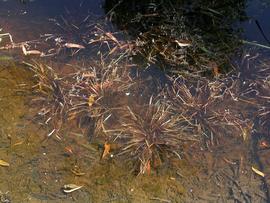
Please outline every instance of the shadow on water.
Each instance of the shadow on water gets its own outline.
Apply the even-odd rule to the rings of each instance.
[[[173,5],[171,1],[97,1],[51,0],[19,1],[0,1],[0,33],[10,32],[15,42],[38,40],[27,44],[27,50],[39,49],[45,53],[57,53],[51,57],[23,56],[22,48],[2,50],[0,56],[0,202],[181,202],[218,202],[267,202],[269,198],[269,129],[270,112],[269,101],[270,94],[269,69],[269,62],[264,56],[266,51],[249,47],[243,52],[239,51],[239,37],[244,36],[245,40],[267,45],[266,38],[270,37],[267,23],[269,7],[263,7],[260,1],[239,1],[236,7],[232,1],[176,1]],[[191,67],[191,71],[198,71],[195,66],[204,67],[211,74],[215,62],[218,67],[227,65],[233,55],[236,59],[233,71],[220,77],[210,78],[181,75],[175,70],[177,79],[167,76],[160,70],[156,70],[156,66],[171,67],[175,69]],[[141,43],[136,51],[141,55],[137,58],[121,60],[127,56],[120,39],[116,39],[107,33],[121,34],[122,38]],[[183,139],[179,145],[169,139],[164,131],[174,135],[180,133]],[[62,49],[70,42],[85,46],[84,50]],[[116,60],[104,50],[114,53],[112,43],[122,51]],[[112,20],[114,27],[110,33],[111,24],[102,31],[105,18]],[[102,46],[98,43],[93,48],[90,39],[101,36]],[[111,142],[109,154],[105,157],[104,151],[107,142]],[[180,130],[173,127],[175,116],[179,119]],[[156,137],[140,136],[149,133],[152,128]],[[0,44],[8,43],[9,38],[3,38]],[[137,140],[142,138],[148,144],[142,144]],[[157,146],[152,152],[147,145]],[[46,38],[39,38],[45,34],[54,34]],[[135,140],[129,131],[134,128]],[[175,63],[175,57],[185,57]],[[94,34],[89,32],[89,28],[97,30]],[[40,43],[53,43],[47,47]],[[240,52],[239,56],[234,55],[236,49]],[[71,190],[63,190],[71,184]],[[48,68],[39,64],[49,64]],[[238,31],[242,26],[245,31]],[[37,65],[30,67],[28,63]],[[164,139],[159,139],[160,133]],[[170,109],[169,113],[163,109]],[[123,65],[126,69],[120,70]],[[67,109],[68,113],[62,112]]]

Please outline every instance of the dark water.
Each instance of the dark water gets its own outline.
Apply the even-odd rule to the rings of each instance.
[[[46,1],[38,0],[31,2],[21,3],[18,1],[14,1],[13,0],[5,2],[1,1],[0,3],[1,13],[2,16],[10,15],[8,16],[19,16],[31,17],[39,17],[52,18],[64,13],[68,10],[73,11],[77,10],[77,14],[81,13],[84,14],[91,13],[95,15],[100,15],[104,14],[102,7],[102,1],[92,0],[82,1],[66,0],[58,1],[50,0]]]
[[[270,32],[270,28],[269,24],[268,19],[270,19],[270,6],[269,2],[265,1],[265,4],[263,1],[255,0],[253,1],[248,2],[248,6],[246,10],[246,11],[249,17],[250,15],[250,20],[247,20],[243,25],[245,32],[244,36],[247,40],[251,41],[255,41],[261,44],[264,44],[269,46],[269,42],[267,42],[263,36],[263,35],[255,21],[257,20],[263,31],[266,37],[269,39]]]
[[[0,167],[0,202],[12,200],[12,202],[158,202],[180,202],[187,197],[187,202],[194,201],[204,201],[233,202],[233,199],[221,199],[223,193],[241,196],[245,191],[252,192],[263,199],[267,199],[267,179],[263,181],[251,171],[251,165],[249,161],[254,158],[250,150],[250,146],[241,145],[237,139],[224,142],[223,146],[217,147],[215,154],[208,153],[201,158],[200,151],[194,154],[195,160],[183,161],[174,165],[182,165],[177,173],[160,170],[155,176],[141,177],[135,177],[126,171],[126,167],[114,160],[102,161],[96,159],[102,152],[98,144],[94,145],[89,145],[89,137],[84,136],[84,132],[63,130],[60,142],[57,138],[49,139],[44,141],[44,135],[49,133],[40,129],[27,116],[30,112],[27,99],[17,90],[31,87],[31,76],[20,64],[21,60],[31,60],[31,57],[27,58],[21,57],[22,53],[20,49],[0,51],[0,159],[10,163],[9,167]],[[66,20],[73,21],[77,27],[86,17],[94,21],[102,19],[105,13],[102,0],[39,0],[23,3],[14,0],[0,1],[0,27],[3,33],[10,32],[15,42],[37,39],[45,33],[54,33],[63,34],[68,39],[73,39],[74,32],[69,30],[66,36],[66,30],[59,27],[57,23],[64,25]],[[244,30],[243,36],[246,41],[259,43],[266,46],[270,46],[265,37],[270,39],[270,2],[255,0],[247,3],[246,11],[249,19],[239,24]],[[83,189],[70,194],[63,194],[62,187],[66,184],[84,185]],[[58,63],[57,67],[75,66],[79,63],[83,63],[79,57],[69,58],[68,64]],[[248,45],[249,49],[266,56],[269,54],[269,50],[252,45]],[[161,75],[160,71],[156,72],[151,66],[145,77],[149,74],[156,78]],[[49,64],[55,64],[56,57],[46,58],[45,62]],[[220,184],[230,180],[232,185],[229,189]],[[211,170],[215,167],[222,172],[219,176],[215,176],[217,172]],[[217,185],[222,192],[211,196],[216,190]],[[202,166],[200,158],[207,163],[207,167]],[[240,183],[248,186],[241,191]],[[259,139],[257,137],[252,145],[256,145]],[[210,181],[210,177],[216,177],[215,181]],[[264,165],[270,161],[263,160]],[[231,163],[228,167],[223,163]],[[243,176],[236,174],[240,171]],[[202,200],[196,196],[203,196]],[[206,185],[209,190],[205,191]]]
[[[20,3],[17,1],[10,0],[8,1],[0,1],[0,16],[6,18],[7,16],[12,17],[16,17],[22,19],[33,20],[37,18],[46,18],[46,19],[58,17],[66,12],[70,12],[70,14],[81,15],[83,14],[86,15],[90,13],[93,15],[102,16],[104,13],[103,5],[105,1],[99,0],[86,0],[82,1],[66,0],[58,1],[50,0],[44,1],[38,0],[31,2],[24,3]],[[250,19],[241,24],[244,29],[244,33],[245,39],[258,42],[263,44],[267,43],[262,35],[262,34],[255,21],[256,20],[258,21],[265,35],[269,37],[270,29],[268,21],[270,17],[270,3],[267,1],[254,0],[252,1],[248,1],[246,11],[247,15]]]
[[[6,1],[0,1],[0,5],[1,27],[10,31],[16,27],[16,32],[12,34],[20,41],[31,39],[33,39],[30,33],[24,32],[29,28],[34,30],[32,35],[37,36],[46,33],[53,32],[48,24],[48,21],[61,20],[62,16],[65,18],[72,16],[72,18],[77,19],[77,23],[78,23],[88,16],[94,19],[104,16],[104,0],[86,0],[82,1],[68,0],[57,1],[51,0],[45,1],[37,0],[29,2],[21,3],[19,1],[11,0]],[[240,23],[240,27],[244,29],[242,35],[245,40],[249,42],[255,42],[262,45],[269,46],[270,30],[268,19],[270,19],[270,5],[268,1],[255,0],[251,1],[247,1],[245,11],[248,17],[248,19]],[[269,50],[262,48],[262,52],[269,54]],[[258,48],[260,47],[252,44],[251,48]]]

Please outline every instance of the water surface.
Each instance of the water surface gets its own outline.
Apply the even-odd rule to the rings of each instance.
[[[46,137],[51,130],[42,128],[37,123],[32,121],[34,112],[29,103],[29,95],[26,91],[32,88],[32,74],[21,61],[33,62],[33,59],[40,62],[49,64],[63,72],[71,66],[78,66],[85,63],[85,58],[78,55],[71,57],[68,51],[63,53],[69,56],[63,60],[59,60],[58,55],[42,59],[32,56],[23,57],[22,50],[19,48],[14,50],[0,51],[0,159],[9,163],[10,167],[0,167],[0,200],[16,202],[152,202],[211,201],[234,202],[237,197],[239,201],[251,202],[253,200],[263,202],[269,200],[268,193],[268,179],[262,179],[251,171],[251,166],[256,165],[259,157],[253,157],[254,149],[250,146],[258,144],[259,139],[243,144],[239,138],[228,140],[222,138],[222,144],[213,148],[214,153],[204,152],[195,147],[190,146],[190,152],[194,156],[189,160],[176,161],[171,164],[165,165],[150,175],[137,177],[115,158],[100,160],[102,152],[102,143],[90,143],[89,138],[83,130],[63,128],[58,136]],[[40,38],[40,35],[56,33],[71,42],[82,43],[74,30],[66,29],[65,20],[72,22],[77,26],[87,17],[94,22],[103,19],[104,11],[102,7],[103,1],[93,0],[78,1],[74,0],[37,0],[23,4],[16,1],[0,1],[0,28],[12,35],[15,42],[21,42]],[[250,19],[242,23],[244,30],[244,39],[268,46],[255,20],[257,20],[265,35],[270,38],[270,28],[268,22],[270,11],[268,6],[262,5],[261,1],[255,0],[248,2],[246,11]],[[68,194],[63,193],[63,186],[70,183],[84,186],[81,190]],[[263,159],[261,168],[268,172],[267,161]],[[265,48],[258,50],[252,46],[256,53],[268,54]],[[156,75],[151,68],[147,74],[159,78],[160,70]],[[265,158],[269,155],[267,149],[260,152]],[[91,54],[86,54],[89,58],[97,52],[93,49]],[[5,38],[1,43],[5,43],[9,40]]]

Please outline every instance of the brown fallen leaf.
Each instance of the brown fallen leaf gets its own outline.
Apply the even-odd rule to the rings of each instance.
[[[218,77],[220,74],[220,70],[218,66],[214,66],[216,67],[213,67],[213,73],[215,77]]]
[[[9,167],[9,163],[3,160],[0,160],[0,166],[7,167]]]
[[[102,159],[104,159],[110,152],[111,145],[106,142],[104,144],[104,148],[102,156]]]
[[[65,193],[69,193],[73,192],[82,188],[84,186],[79,186],[75,184],[66,184],[68,185],[64,185],[63,190]]]
[[[176,42],[177,45],[181,47],[186,47],[191,46],[191,43],[187,41],[182,41],[184,40],[181,41],[177,40],[173,41]]]
[[[94,104],[96,96],[97,95],[91,94],[88,99],[88,104],[90,108],[93,104]]]
[[[211,60],[208,64],[209,68],[213,69],[212,70],[212,73],[214,77],[219,77],[221,73],[220,70],[220,68],[216,62],[212,61]]]
[[[17,146],[23,144],[23,141],[20,141],[14,144],[13,145],[13,146]]]
[[[84,49],[86,48],[82,45],[73,43],[65,43],[64,46],[68,48],[75,48],[80,49]]]
[[[268,142],[265,140],[263,140],[259,142],[259,146],[261,149],[265,149],[269,147],[270,146]]]
[[[252,170],[258,175],[262,177],[265,177],[265,174],[257,169],[253,167],[252,166]]]
[[[73,150],[71,146],[66,146],[64,149],[66,153],[71,154],[69,155],[74,154]]]

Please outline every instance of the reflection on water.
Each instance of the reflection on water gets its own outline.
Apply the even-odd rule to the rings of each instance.
[[[102,59],[102,55],[95,54],[97,49],[91,49],[87,40],[92,37],[87,30],[97,19],[102,22],[103,9],[101,1],[47,0],[26,1],[24,5],[18,1],[0,1],[0,27],[2,31],[11,33],[14,41],[21,42],[40,38],[40,34],[59,33],[51,38],[55,43],[60,36],[64,42],[60,43],[60,47],[69,42],[75,42],[87,47],[73,57],[67,49],[60,53],[69,55],[68,60],[58,60],[61,54],[42,59],[34,56],[23,56],[21,46],[16,50],[1,50],[0,57],[0,159],[9,163],[9,167],[0,166],[0,202],[74,202],[180,202],[184,200],[190,202],[200,201],[207,202],[267,202],[269,198],[268,190],[269,180],[253,172],[251,167],[264,172],[266,176],[270,173],[269,160],[269,125],[270,115],[269,99],[270,95],[269,70],[269,62],[262,57],[248,52],[242,56],[235,73],[230,74],[224,78],[216,78],[210,81],[202,77],[198,83],[193,76],[187,79],[181,77],[177,79],[177,84],[171,89],[172,79],[155,72],[152,65],[146,72],[134,67],[130,75],[118,74],[127,76],[123,82],[114,71],[105,77],[98,72],[94,79],[84,79],[94,76],[88,67],[99,67],[93,64],[93,58],[82,57],[96,55]],[[162,159],[163,164],[149,160],[144,164],[146,175],[135,177],[133,162],[123,163],[121,158],[112,156],[101,159],[104,140],[94,139],[90,145],[89,141],[94,132],[63,124],[56,132],[51,129],[59,126],[44,125],[50,118],[33,122],[36,107],[42,112],[41,106],[32,106],[29,100],[41,99],[30,94],[29,90],[33,91],[33,73],[22,61],[33,64],[45,63],[55,69],[54,79],[49,82],[58,82],[65,88],[63,94],[72,94],[69,105],[81,105],[88,114],[88,107],[93,105],[88,94],[96,94],[100,89],[104,90],[112,81],[120,83],[120,90],[126,90],[112,100],[119,105],[111,111],[106,110],[104,122],[116,123],[116,119],[122,120],[121,126],[125,128],[115,136],[115,132],[108,132],[107,140],[116,139],[124,133],[123,140],[130,139],[128,124],[136,129],[137,120],[147,120],[150,111],[144,111],[152,97],[161,87],[172,90],[169,95],[163,94],[161,98],[171,99],[174,114],[181,110],[177,115],[181,115],[186,128],[181,129],[184,133],[193,132],[192,137],[196,142],[182,146],[187,156],[180,161],[176,158]],[[258,1],[251,1],[245,12],[257,19],[266,36],[270,35],[266,19],[268,8],[260,11],[261,5]],[[246,39],[266,44],[260,33],[253,34],[255,23],[244,25]],[[63,185],[72,184],[83,187],[76,191],[68,193],[63,192]],[[113,53],[110,41],[116,40],[104,30],[106,48]],[[123,112],[116,111],[127,103],[130,107],[128,116],[121,118]],[[157,139],[148,139],[159,147],[174,146]],[[111,97],[102,100],[103,96],[98,100],[100,105],[113,106]],[[82,86],[86,86],[94,81],[93,90],[79,92]],[[142,123],[142,131],[147,134],[148,127],[155,128],[156,122],[149,125]],[[119,142],[110,146],[112,155],[116,155]],[[34,41],[28,49],[38,49],[41,41]],[[166,122],[154,129],[158,135],[168,123]],[[45,96],[41,103],[45,108],[50,100]],[[202,133],[204,142],[200,145],[196,144]],[[157,76],[164,79],[160,88],[157,80]],[[66,85],[70,78],[77,87]],[[98,87],[100,80],[105,80],[105,87]],[[121,67],[116,59],[112,64],[116,67]],[[150,159],[152,153],[141,157]],[[99,66],[108,66],[103,60]],[[132,145],[129,149],[134,150],[138,145]],[[129,82],[133,84],[127,87],[122,86]],[[147,105],[140,105],[142,101],[147,101]],[[82,94],[80,98],[75,99],[77,94]],[[45,90],[39,85],[39,92]],[[5,37],[0,44],[7,42]],[[48,52],[52,47],[45,47]],[[83,119],[78,123],[83,126]],[[137,112],[141,114],[147,116],[138,116]],[[81,72],[74,74],[73,70]],[[151,9],[155,9],[153,3]],[[53,122],[58,124],[59,120]]]

